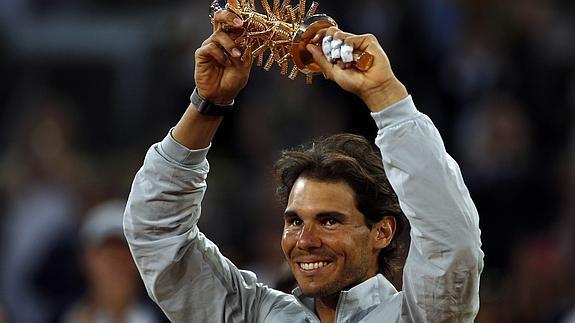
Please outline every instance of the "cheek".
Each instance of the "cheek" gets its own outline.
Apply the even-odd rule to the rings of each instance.
[[[284,229],[282,234],[281,243],[281,247],[284,254],[287,257],[296,244],[297,240],[297,239],[296,235],[292,231],[285,229]]]
[[[370,242],[370,238],[369,234],[365,234],[351,234],[347,235],[348,239],[340,239],[334,242],[338,244],[340,250],[346,253],[347,258],[355,260],[359,258],[363,259],[367,255],[369,254],[372,249]]]

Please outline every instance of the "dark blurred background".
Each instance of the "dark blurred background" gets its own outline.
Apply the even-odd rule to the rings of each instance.
[[[0,322],[65,322],[70,309],[92,295],[80,229],[92,208],[112,199],[126,199],[132,179],[150,145],[162,139],[187,107],[193,86],[194,51],[212,30],[206,13],[210,1],[152,0],[0,0]],[[567,0],[424,0],[346,1],[324,0],[317,11],[334,17],[342,29],[355,33],[374,33],[389,55],[397,75],[409,89],[419,109],[430,116],[439,128],[447,147],[460,166],[480,214],[485,265],[481,286],[482,309],[476,322],[575,322],[575,13],[575,2]],[[282,223],[281,210],[275,201],[271,167],[281,149],[307,142],[317,136],[346,131],[374,138],[376,128],[361,101],[318,76],[310,87],[301,76],[295,82],[279,75],[277,65],[270,72],[254,67],[250,83],[236,100],[237,111],[224,121],[209,155],[212,168],[200,226],[239,267],[254,270],[263,281],[273,285],[282,269],[282,256],[279,245]],[[146,299],[143,287],[139,302],[156,311],[149,320],[163,321],[161,314]]]

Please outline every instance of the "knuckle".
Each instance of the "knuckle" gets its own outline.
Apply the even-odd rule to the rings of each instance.
[[[211,35],[210,37],[203,41],[201,46],[203,47],[209,45],[211,41]]]
[[[202,46],[196,49],[195,53],[196,57],[198,55],[206,54],[204,53],[208,52],[212,44],[212,43],[203,42],[205,43],[203,44],[202,45]]]
[[[327,33],[328,35],[332,35],[339,31],[338,27],[332,26],[327,29]]]
[[[377,40],[376,36],[370,33],[369,33],[365,35],[366,38],[371,41],[377,41]]]
[[[215,41],[222,46],[227,49],[232,49],[235,45],[235,43],[225,31],[219,30],[221,31],[217,31],[214,35],[214,41]]]
[[[227,10],[223,9],[219,9],[221,10],[217,10],[214,15],[214,20],[219,22],[224,21],[226,16]]]
[[[338,38],[343,38],[341,39],[347,38],[353,36],[352,34],[339,30],[333,35],[336,36]]]
[[[217,43],[211,42],[209,43],[204,46],[206,49],[207,50],[213,50],[217,48],[218,46],[215,44]]]
[[[218,49],[219,51],[219,47],[216,43],[210,42],[201,47],[196,50],[196,55],[212,55],[217,54]]]
[[[214,16],[214,20],[219,23],[227,23],[231,24],[233,20],[236,16],[235,14],[227,10],[219,10]]]

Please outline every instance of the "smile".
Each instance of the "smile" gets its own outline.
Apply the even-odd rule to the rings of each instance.
[[[304,270],[312,270],[321,268],[328,265],[328,262],[320,261],[321,262],[316,262],[302,263],[304,262],[298,263],[300,268]]]

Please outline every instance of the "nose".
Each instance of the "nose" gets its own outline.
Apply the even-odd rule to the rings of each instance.
[[[296,247],[304,250],[310,249],[317,248],[321,247],[321,240],[317,233],[314,224],[305,224],[301,230],[297,240]]]

